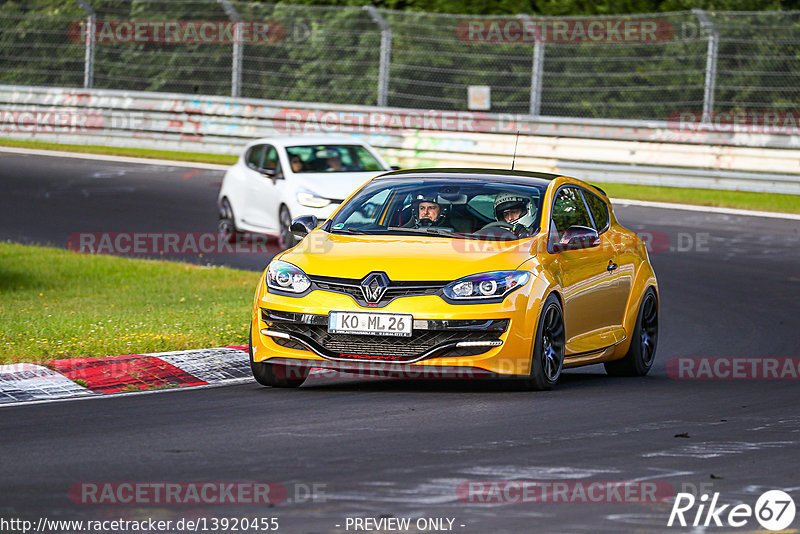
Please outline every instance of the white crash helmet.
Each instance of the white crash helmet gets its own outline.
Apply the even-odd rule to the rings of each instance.
[[[505,210],[512,209],[521,209],[522,215],[515,220],[508,223],[514,226],[521,225],[530,228],[535,222],[532,207],[531,199],[520,194],[509,192],[497,194],[494,204],[494,210],[497,221],[502,222],[506,222],[502,214]]]

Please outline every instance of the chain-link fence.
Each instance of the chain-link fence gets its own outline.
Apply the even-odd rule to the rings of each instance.
[[[0,83],[4,84],[137,90],[235,96],[292,101],[371,105],[423,109],[464,110],[470,106],[469,87],[474,86],[473,108],[494,112],[570,117],[664,120],[681,111],[762,110],[795,111],[800,103],[800,12],[681,12],[628,16],[555,18],[458,16],[349,7],[302,6],[215,0],[34,0],[3,3],[0,7]]]

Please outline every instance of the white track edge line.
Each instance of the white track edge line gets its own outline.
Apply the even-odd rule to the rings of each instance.
[[[211,170],[226,170],[230,168],[230,165],[225,165],[195,162],[191,162],[157,159],[132,157],[128,156],[118,156],[98,154],[49,150],[0,146],[0,152],[4,152],[29,155],[35,155],[72,158],[115,162],[179,167],[196,168]]]
[[[664,202],[646,201],[617,198],[611,198],[614,207],[628,205],[632,206],[649,207],[660,209],[668,209],[732,215],[762,217],[795,220],[800,220],[800,214],[737,209],[733,208],[703,206],[699,205],[672,203]]]

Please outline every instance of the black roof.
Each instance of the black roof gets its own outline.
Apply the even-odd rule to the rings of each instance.
[[[419,169],[413,169],[392,171],[378,176],[374,179],[402,177],[417,178],[452,179],[486,180],[491,179],[527,185],[538,185],[546,187],[552,180],[564,175],[550,173],[514,170],[475,168],[423,168]],[[587,183],[603,194],[607,196],[606,192],[595,184]]]
[[[450,179],[489,180],[499,180],[521,184],[546,186],[554,179],[560,176],[556,174],[514,170],[471,168],[424,168],[420,169],[401,170],[389,172],[381,175],[376,178],[378,180],[386,178],[417,178]]]

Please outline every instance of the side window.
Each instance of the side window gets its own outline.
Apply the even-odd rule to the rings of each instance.
[[[291,164],[294,160],[296,166],[292,167],[293,172],[313,172],[313,168],[310,167],[311,163],[314,158],[312,147],[299,146],[294,147],[287,147],[286,150],[287,158]],[[300,162],[299,167],[296,162],[299,157]]]
[[[558,193],[553,205],[551,226],[550,231],[550,242],[551,244],[559,241],[566,230],[571,226],[579,226],[592,227],[591,220],[582,198],[578,189],[571,187],[564,187]]]
[[[279,166],[277,150],[273,146],[265,145],[266,150],[262,168],[272,170],[278,170]]]
[[[583,190],[584,199],[585,198],[594,219],[598,233],[601,233],[607,229],[608,229],[610,221],[608,207],[604,201],[599,197],[588,191]]]
[[[391,190],[385,189],[366,199],[346,217],[344,223],[337,224],[334,228],[338,228],[346,227],[352,224],[379,224],[378,217],[384,212],[383,208]]]
[[[246,163],[249,168],[256,170],[261,167],[266,145],[257,145],[250,148],[246,158]]]

